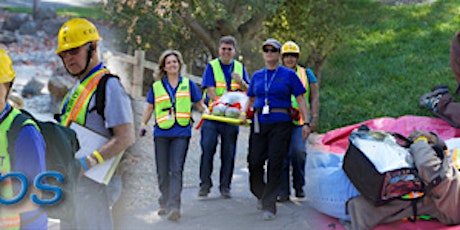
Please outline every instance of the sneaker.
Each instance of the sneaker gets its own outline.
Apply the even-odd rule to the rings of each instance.
[[[202,197],[206,197],[210,192],[210,189],[208,188],[200,188],[198,195],[198,196]]]
[[[168,220],[173,221],[177,221],[181,216],[180,212],[178,211],[180,210],[174,209],[170,211],[168,215]]]
[[[257,204],[257,208],[258,210],[262,210],[263,208],[263,203],[261,199],[258,199]]]
[[[304,193],[303,189],[298,189],[297,191],[296,189],[295,196],[298,198],[304,198],[305,197],[305,193]]]
[[[443,85],[441,85],[433,87],[432,91],[426,93],[420,97],[419,102],[420,106],[425,108],[434,110],[436,107],[439,100],[444,94],[449,93],[449,92],[448,88]]]
[[[263,214],[263,218],[266,222],[267,221],[275,219],[275,214],[269,211],[264,211]]]
[[[231,197],[230,191],[226,190],[222,190],[221,192],[221,196],[226,199],[232,198]]]
[[[162,216],[168,214],[168,210],[166,208],[160,207],[160,208],[157,213],[158,213],[159,216]]]
[[[279,195],[277,198],[277,202],[285,202],[290,200],[289,197],[290,196],[283,195]]]

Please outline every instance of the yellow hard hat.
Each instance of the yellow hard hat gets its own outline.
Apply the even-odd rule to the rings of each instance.
[[[281,54],[288,53],[293,53],[300,54],[300,49],[298,45],[294,42],[293,41],[289,41],[285,43],[284,43],[281,50]]]
[[[93,41],[102,40],[99,34],[97,29],[94,24],[87,20],[82,18],[73,18],[63,24],[59,31],[58,36],[58,46],[55,52],[57,54],[64,51],[79,47],[89,42]]]
[[[0,83],[5,83],[12,82],[14,79],[16,74],[15,73],[13,69],[12,62],[11,58],[10,57],[5,51],[4,49],[0,48]]]

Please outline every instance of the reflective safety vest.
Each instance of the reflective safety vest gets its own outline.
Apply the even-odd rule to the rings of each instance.
[[[91,98],[94,94],[97,88],[98,83],[104,75],[110,72],[106,69],[100,69],[85,79],[80,84],[72,94],[72,95],[67,94],[64,99],[61,105],[61,112],[65,108],[65,112],[61,115],[61,125],[65,126],[69,126],[71,121],[74,121],[81,125],[85,125],[87,111],[89,103]]]
[[[189,125],[191,116],[191,107],[190,82],[188,78],[182,78],[182,80],[178,86],[175,95],[175,105],[172,104],[172,101],[161,80],[153,83],[153,89],[155,97],[154,99],[155,103],[154,105],[156,124],[162,129],[168,129],[172,127],[176,122],[181,126],[185,126]]]
[[[0,171],[3,175],[11,172],[11,162],[10,155],[8,152],[8,144],[7,133],[10,129],[13,122],[16,116],[20,114],[19,110],[13,108],[6,117],[0,125]],[[0,214],[0,229],[13,230],[20,230],[20,214]],[[13,199],[14,197],[12,183],[11,178],[7,178],[0,182],[0,196],[4,199]],[[36,124],[30,118],[23,123],[23,125],[32,124],[39,130]]]
[[[310,88],[307,76],[306,69],[300,66],[297,66],[297,72],[296,70],[297,75],[302,83],[306,90],[305,97],[307,105],[307,109],[308,109],[310,105],[309,101],[310,95]],[[292,108],[299,109],[299,106],[296,99],[294,95],[291,95]],[[303,118],[302,114],[300,114],[300,120],[293,120],[293,123],[296,125],[300,125],[304,123],[305,122]]]
[[[215,59],[210,62],[213,72],[216,85],[215,90],[216,96],[218,97],[222,96],[226,91],[227,93],[227,84],[224,72],[223,72],[219,59]],[[233,60],[233,73],[238,73],[242,78],[243,76],[243,65],[240,61]],[[241,90],[240,83],[236,82],[232,77],[230,90],[233,91]]]

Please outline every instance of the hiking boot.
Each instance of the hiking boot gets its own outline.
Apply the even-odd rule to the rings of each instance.
[[[305,196],[305,194],[302,188],[301,189],[297,189],[295,193],[295,196],[298,198],[304,198]]]
[[[207,195],[210,193],[210,189],[208,188],[200,188],[198,195],[198,196],[203,197],[209,196]]]
[[[168,215],[168,220],[173,221],[177,221],[181,216],[180,211],[176,209],[174,209],[170,211]]]
[[[261,199],[258,199],[257,204],[257,208],[258,210],[262,210],[263,208],[263,203]]]
[[[285,202],[290,200],[288,195],[279,195],[277,198],[277,202]]]
[[[269,211],[264,211],[263,214],[263,218],[266,222],[267,221],[275,219],[275,214]]]
[[[158,213],[159,216],[162,216],[168,214],[168,210],[166,208],[160,207],[157,213]]]
[[[437,106],[439,100],[444,94],[449,93],[449,91],[446,85],[440,85],[433,87],[431,91],[427,93],[426,93],[420,97],[419,102],[420,106],[428,109],[435,110]]]

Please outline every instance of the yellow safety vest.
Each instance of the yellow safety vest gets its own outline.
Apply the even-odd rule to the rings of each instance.
[[[71,121],[74,121],[81,125],[85,125],[87,109],[91,98],[94,94],[97,88],[98,83],[104,75],[110,72],[106,69],[100,69],[85,79],[80,84],[70,97],[69,93],[65,96],[61,106],[61,112],[65,105],[65,112],[61,116],[61,125],[65,126],[69,126]],[[68,101],[67,105],[64,104]]]
[[[222,96],[226,91],[227,93],[227,81],[226,83],[225,75],[222,69],[219,59],[215,59],[209,62],[212,68],[216,84],[215,91],[217,97],[218,97]],[[238,73],[242,78],[243,76],[243,65],[240,61],[233,60],[233,66],[234,64],[233,71],[234,73]],[[240,84],[233,79],[231,81],[231,85],[230,90],[233,91],[241,90]],[[204,97],[206,94],[206,89],[204,93]],[[212,102],[211,99],[210,102]]]
[[[190,84],[189,79],[183,77],[177,88],[175,95],[175,104],[173,109],[171,98],[163,85],[161,80],[153,83],[153,89],[155,97],[154,99],[155,103],[154,105],[156,124],[162,129],[168,129],[172,127],[176,121],[181,126],[185,126],[189,125],[191,116],[191,106]]]
[[[300,66],[297,66],[297,70],[296,72],[306,90],[305,97],[307,105],[307,108],[311,107],[310,106],[309,100],[310,96],[310,88],[306,72],[306,69]],[[294,95],[291,96],[292,107],[296,109],[299,109],[299,106],[296,99]],[[300,120],[293,120],[293,123],[296,125],[300,125],[304,123],[305,122],[303,118],[302,114],[300,114]]]
[[[14,120],[21,112],[18,110],[13,108],[6,117],[0,125],[0,171],[3,175],[11,172],[11,162],[10,155],[8,152],[8,145],[7,132],[9,131]],[[0,229],[5,230],[20,230],[20,214],[0,214]],[[5,199],[11,199],[14,197],[12,183],[11,179],[9,178],[3,180],[0,184],[0,196]],[[22,125],[30,124],[34,125],[38,129],[35,123],[31,119],[27,119]]]

